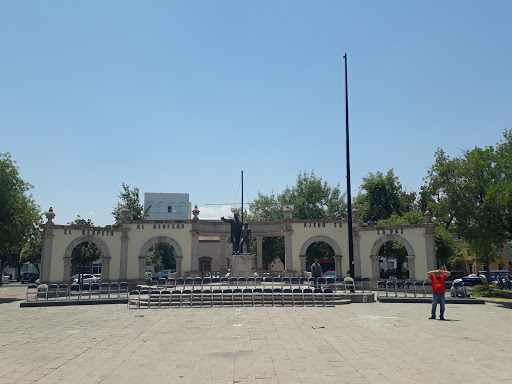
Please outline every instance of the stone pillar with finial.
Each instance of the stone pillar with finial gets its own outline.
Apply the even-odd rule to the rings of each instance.
[[[435,235],[434,228],[435,230],[435,225],[432,220],[433,216],[431,209],[427,208],[426,212],[424,213],[425,223],[424,225],[425,229],[425,233],[424,233],[426,244],[427,269],[428,270],[436,270],[437,266],[435,254]]]
[[[200,211],[196,204],[192,212],[192,230],[191,235],[192,233],[191,246],[191,254],[192,260],[198,260],[199,244],[199,220],[200,222],[199,215]],[[183,276],[182,265],[184,260],[177,258],[177,271],[176,271],[179,276]]]
[[[51,263],[52,255],[53,241],[54,235],[52,227],[54,226],[53,220],[56,216],[51,206],[45,214],[47,221],[43,226],[43,243],[41,259],[41,270],[40,279],[41,283],[46,283],[50,282]]]

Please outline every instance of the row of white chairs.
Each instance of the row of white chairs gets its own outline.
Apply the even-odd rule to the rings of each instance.
[[[300,278],[274,277],[257,277],[205,278],[198,277],[196,278],[180,278],[158,279],[156,289],[176,289],[180,288],[185,289],[189,286],[189,289],[201,289],[206,288],[213,289],[220,286],[225,286],[237,288],[265,287],[270,286],[273,288],[291,289],[298,288],[317,288],[322,286],[338,290],[354,292],[355,291],[364,291],[370,289],[369,284],[369,279],[365,278],[348,279],[341,277]]]
[[[109,283],[85,283],[81,285],[77,284],[50,284],[30,285],[27,288],[26,297],[26,301],[43,300],[76,300],[89,299],[126,298],[128,297],[129,287],[127,282],[113,282]]]
[[[397,280],[387,280],[385,281],[378,281],[377,286],[377,295],[384,297],[428,297],[432,295],[432,281],[419,281]],[[454,282],[446,282],[446,285],[451,286]],[[473,286],[468,283],[464,283],[464,286]]]
[[[283,289],[279,288],[237,288],[233,289],[213,289],[155,290],[134,290],[129,293],[128,308],[163,308],[182,307],[247,306],[332,306],[349,302],[336,297],[335,292],[329,288],[303,289],[297,288],[293,289],[287,288]]]

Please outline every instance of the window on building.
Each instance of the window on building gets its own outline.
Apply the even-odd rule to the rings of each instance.
[[[173,207],[169,205],[168,208],[168,213],[172,213],[173,212],[172,208]]]
[[[186,213],[187,209],[187,204],[184,202],[180,202],[178,206],[178,213]]]
[[[499,264],[498,269],[500,270],[504,270],[505,268],[506,267],[502,264]]]
[[[159,202],[157,206],[157,213],[165,213],[165,204],[163,202]]]
[[[92,273],[95,274],[101,274],[101,272],[102,266],[101,261],[97,260],[93,262],[92,269]]]

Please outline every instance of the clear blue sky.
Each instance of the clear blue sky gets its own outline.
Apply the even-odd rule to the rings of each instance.
[[[206,204],[239,201],[240,171],[245,170],[246,200],[293,185],[300,170],[313,171],[323,179],[346,190],[344,80],[343,53],[348,53],[352,195],[357,194],[362,178],[370,172],[393,170],[407,190],[418,190],[439,146],[454,157],[463,149],[496,144],[505,128],[512,128],[512,1],[502,1],[179,1],[4,1],[0,2],[0,152],[12,152],[23,178],[34,185],[33,196],[44,211],[53,205],[57,223],[65,224],[78,214],[100,225],[112,224],[111,214],[123,181],[145,192],[185,192],[202,209],[201,217],[217,217],[226,211]]]

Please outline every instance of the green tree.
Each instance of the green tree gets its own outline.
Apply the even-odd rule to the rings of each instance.
[[[358,208],[360,217],[367,222],[377,222],[381,220],[388,219],[394,214],[401,216],[415,208],[416,192],[408,192],[404,190],[396,175],[394,175],[393,169],[390,169],[385,176],[382,172],[372,173],[370,172],[368,176],[363,178],[363,182],[360,187],[360,191],[355,199],[354,205]]]
[[[346,195],[341,193],[339,186],[332,187],[325,181],[315,175],[314,170],[309,173],[302,171],[297,177],[295,186],[288,186],[279,194],[273,192],[269,195],[258,194],[251,205],[250,216],[254,221],[277,221],[283,219],[283,208],[288,207],[292,208],[292,214],[294,219],[335,219],[346,218],[347,205],[346,200]],[[284,263],[285,250],[283,237],[264,237],[263,242],[263,248],[264,262],[270,263],[277,257]],[[323,255],[330,251],[323,245],[313,246],[312,252],[318,255],[321,250]]]
[[[174,248],[169,243],[161,242],[154,245],[150,249],[150,258],[154,267],[156,271],[159,271],[163,265],[163,269],[176,269],[176,253]]]
[[[140,201],[139,192],[139,188],[135,187],[131,191],[129,185],[123,183],[122,186],[123,189],[118,196],[121,200],[121,202],[118,202],[112,213],[116,221],[121,220],[123,216],[122,211],[124,207],[128,208],[130,212],[130,218],[133,220],[144,220],[149,214],[149,207],[144,207]]]
[[[440,149],[435,153],[435,163],[429,171],[426,188],[426,199],[430,199],[434,215],[445,224],[446,229],[453,227],[456,234],[464,239],[470,249],[475,255],[478,262],[488,265],[501,257],[501,250],[506,240],[511,238],[512,224],[512,136],[511,130],[505,130],[504,139],[494,147],[490,146],[483,148],[476,147],[471,150],[464,151],[461,156],[452,159]]]
[[[20,253],[20,262],[24,263],[28,262],[34,265],[40,274],[39,263],[41,262],[42,248],[42,239],[40,234],[37,235],[26,242],[22,249]]]
[[[23,180],[19,175],[18,168],[10,153],[0,154],[0,262],[3,267],[8,265],[19,268],[21,264],[19,260],[19,255],[26,241],[32,237],[39,230],[38,225],[41,221],[40,209],[31,196],[26,193],[34,187]]]

